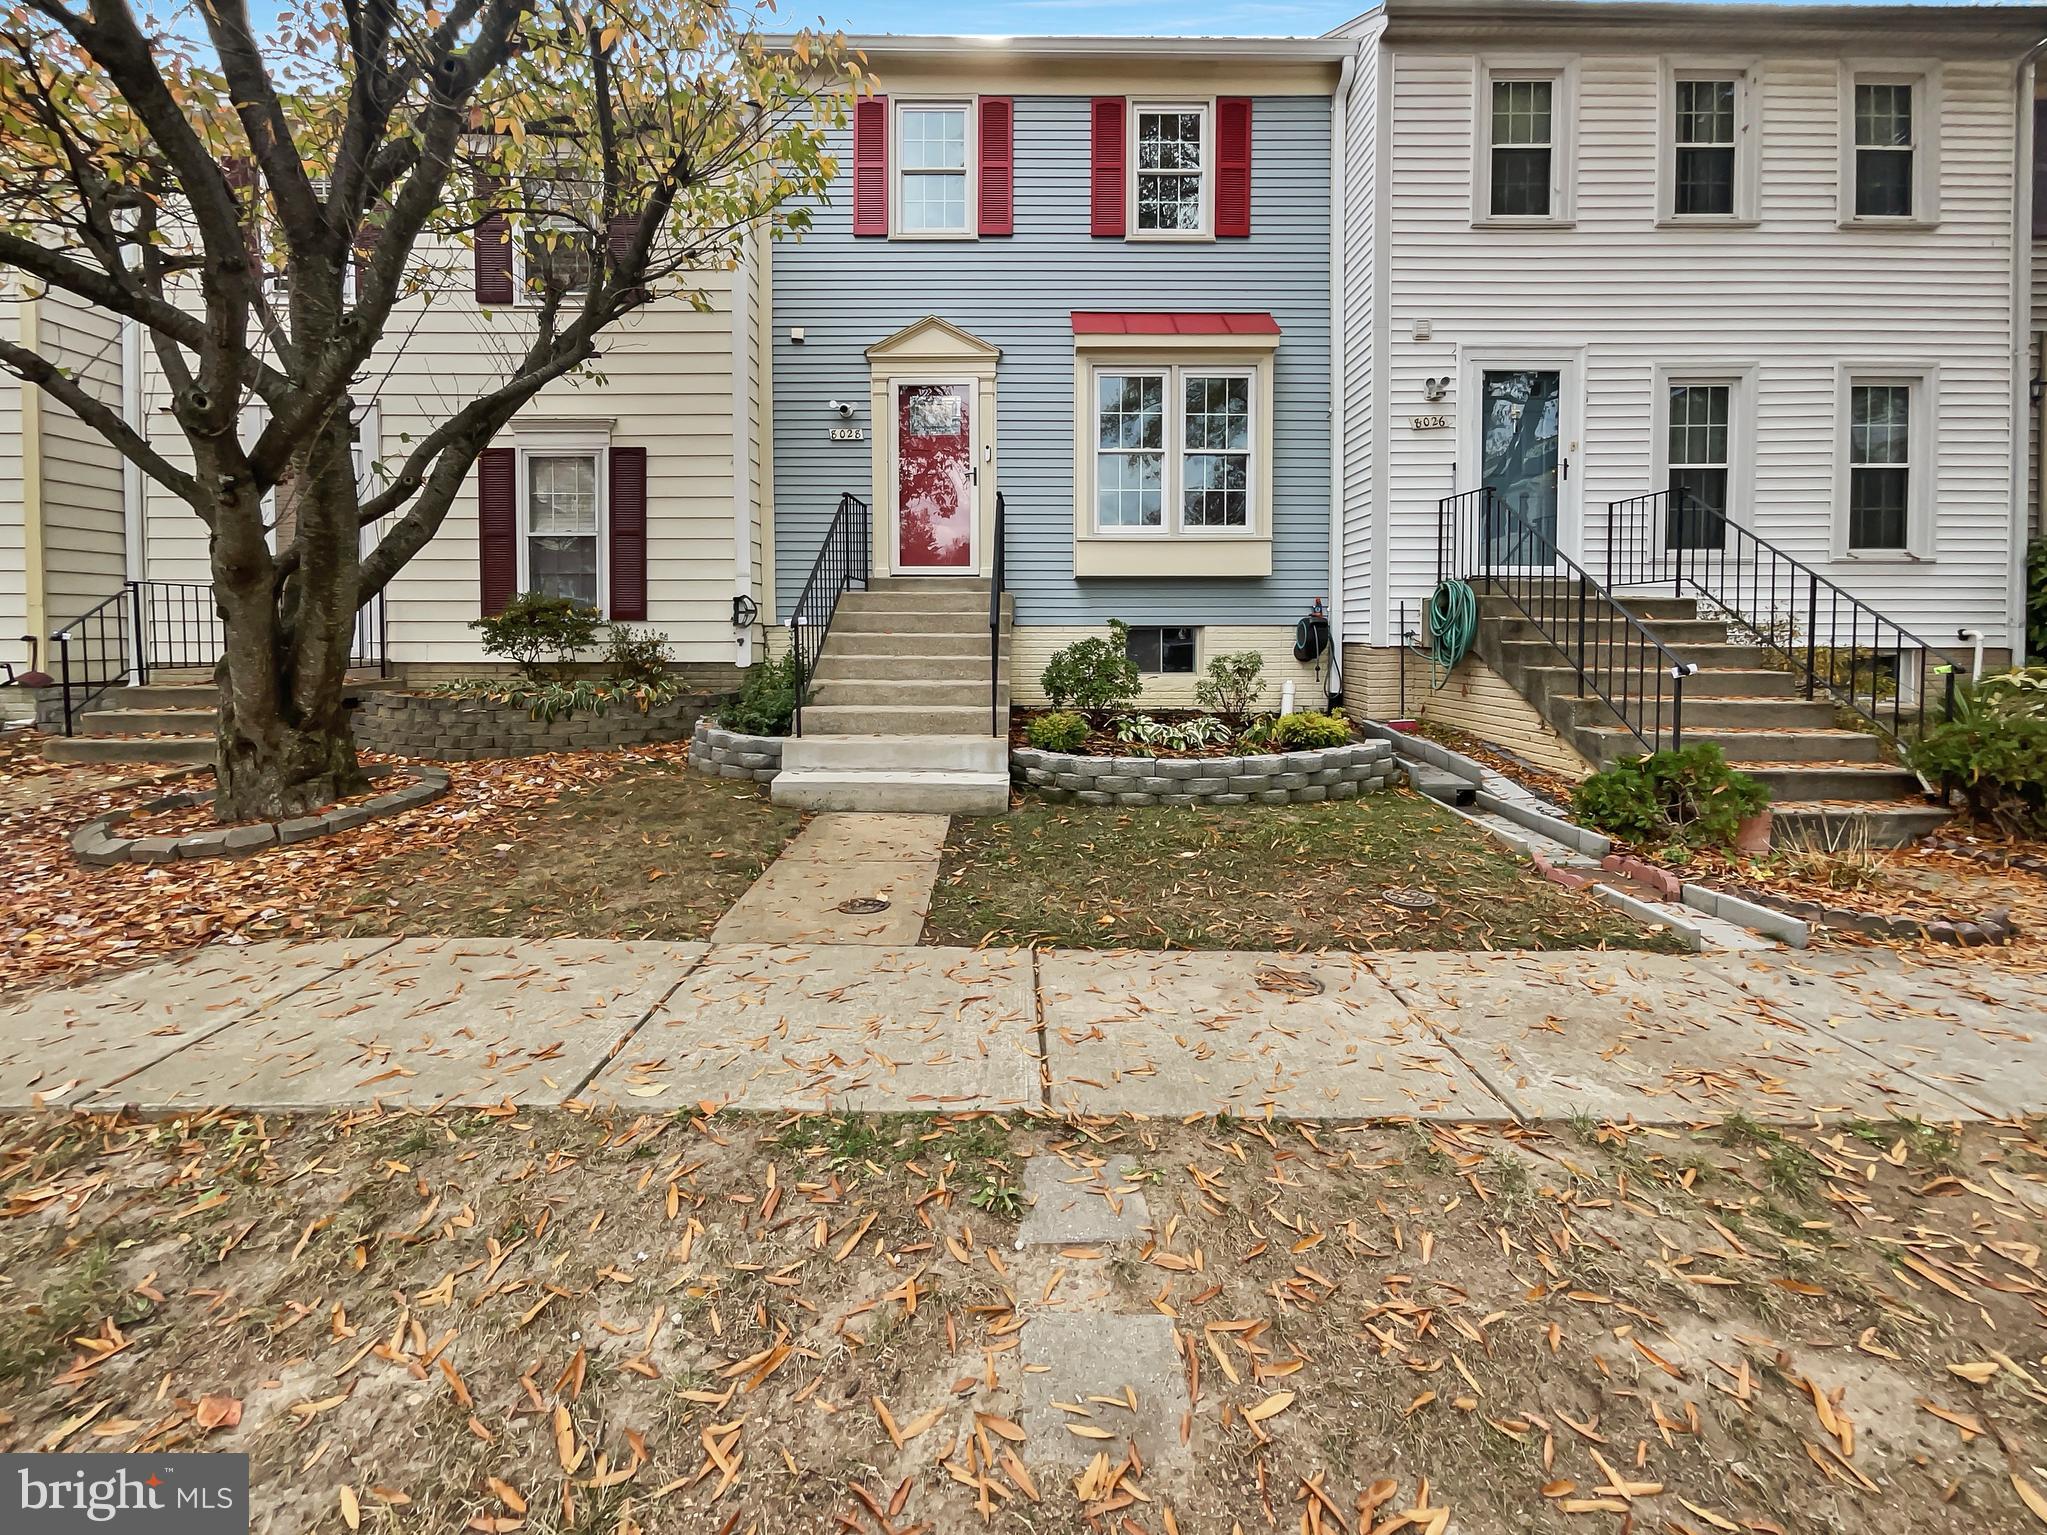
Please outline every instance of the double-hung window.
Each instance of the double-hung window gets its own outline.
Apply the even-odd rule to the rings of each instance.
[[[535,175],[522,180],[524,209],[516,216],[519,231],[513,245],[516,264],[515,289],[526,301],[538,303],[552,291],[563,301],[578,301],[588,292],[596,271],[597,245],[590,220],[595,201],[593,187],[569,178]]]
[[[595,449],[537,448],[521,452],[521,532],[522,590],[569,598],[593,607],[603,607],[601,568],[603,452]]]
[[[1841,76],[1841,222],[1874,227],[1933,224],[1938,218],[1940,89],[1938,69],[1922,66],[1844,63]]]
[[[1724,383],[1672,382],[1668,396],[1668,468],[1672,493],[1665,546],[1672,549],[1722,548],[1730,498],[1732,385]]]
[[[1254,497],[1255,375],[1252,369],[1192,365],[1098,369],[1095,373],[1095,531],[1104,534],[1155,533],[1165,536],[1247,532],[1256,526],[1258,514]]]
[[[965,103],[904,102],[896,113],[896,229],[899,234],[931,236],[964,236],[971,233],[969,110]]]
[[[1490,82],[1490,144],[1489,213],[1495,217],[1553,217],[1556,116],[1556,81],[1550,78],[1493,78]]]
[[[1852,552],[1904,552],[1910,547],[1915,468],[1913,461],[1913,385],[1907,381],[1851,381],[1849,389],[1847,544]]]
[[[1207,105],[1139,105],[1134,112],[1135,165],[1134,170],[1135,232],[1140,235],[1199,235],[1207,232],[1209,199],[1206,187],[1210,156]]]
[[[1855,155],[1855,212],[1858,217],[1910,218],[1913,212],[1915,129],[1912,86],[1908,83],[1856,81],[1854,92]]]
[[[1733,217],[1737,211],[1738,82],[1730,78],[1679,78],[1673,81],[1674,154],[1671,213],[1677,217]]]

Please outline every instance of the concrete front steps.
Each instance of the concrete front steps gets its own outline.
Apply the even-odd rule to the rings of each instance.
[[[111,688],[75,721],[76,735],[51,737],[43,743],[46,759],[69,763],[134,763],[172,766],[211,763],[216,756],[217,688],[209,682],[156,684]]]
[[[1007,728],[1009,704],[1007,668],[1012,602],[1004,595],[998,649],[992,658],[988,620],[990,583],[981,578],[874,578],[865,590],[846,593],[840,600],[802,712],[802,736],[789,739],[771,793],[775,802],[810,809],[1000,815],[1008,806]],[[1000,678],[991,700],[991,677]]]
[[[1623,594],[1618,598],[1663,645],[1700,669],[1684,681],[1683,740],[1719,743],[1731,764],[1761,780],[1772,796],[1773,826],[1778,839],[1833,847],[1860,840],[1879,847],[1907,845],[1940,826],[1950,812],[1928,802],[1917,775],[1889,760],[1878,736],[1840,726],[1830,700],[1802,698],[1792,674],[1768,666],[1769,651],[1731,636],[1725,622],[1700,617],[1695,599]],[[1595,693],[1580,697],[1578,679],[1561,654],[1507,596],[1482,594],[1478,653],[1596,767],[1642,753],[1642,743]],[[1665,683],[1663,728],[1668,729],[1669,684]]]

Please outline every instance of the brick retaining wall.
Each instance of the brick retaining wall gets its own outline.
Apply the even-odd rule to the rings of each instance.
[[[1320,750],[1220,758],[1174,759],[1081,756],[1022,748],[1010,752],[1012,780],[1020,789],[1050,800],[1115,806],[1288,804],[1347,798],[1388,788],[1396,773],[1391,745],[1383,741],[1369,741]]]
[[[641,712],[628,705],[612,705],[602,714],[579,712],[549,720],[534,719],[526,708],[477,700],[404,693],[376,693],[366,696],[354,717],[355,736],[360,747],[400,757],[447,761],[528,756],[547,753],[641,745],[685,739],[709,702],[708,696],[689,695]]]

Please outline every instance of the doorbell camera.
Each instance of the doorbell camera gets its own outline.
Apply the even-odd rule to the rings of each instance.
[[[834,399],[827,402],[830,409],[842,418],[850,418],[854,412],[854,407],[852,403]]]

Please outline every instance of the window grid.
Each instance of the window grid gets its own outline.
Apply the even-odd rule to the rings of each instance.
[[[1195,109],[1140,110],[1136,113],[1136,228],[1142,232],[1199,233],[1204,226],[1205,112]]]
[[[1188,532],[1247,531],[1253,526],[1252,463],[1254,419],[1252,373],[1188,368],[1098,371],[1095,375],[1095,525],[1098,531]],[[1178,505],[1177,521],[1169,528],[1164,513],[1168,504]]]
[[[1097,525],[1106,529],[1155,528],[1163,526],[1166,374],[1160,373],[1099,373],[1097,391]]]
[[[1730,433],[1732,387],[1724,384],[1677,384],[1670,385],[1668,404],[1668,464],[1672,489],[1686,492],[1682,505],[1671,507],[1666,545],[1674,550],[1722,547],[1731,476]]]
[[[1913,185],[1916,148],[1913,102],[1914,86],[1908,82],[1856,82],[1854,88],[1854,134],[1855,214],[1859,217],[1910,217],[1913,212]]]
[[[523,265],[521,286],[529,298],[537,300],[556,287],[564,299],[578,299],[587,294],[596,271],[596,243],[581,214],[590,205],[596,190],[592,184],[563,177],[533,176],[523,179],[522,188],[527,210],[522,216],[519,244]]]
[[[1491,86],[1490,213],[1504,217],[1547,216],[1552,212],[1552,193],[1554,81],[1547,79],[1494,79]]]
[[[1674,82],[1675,160],[1673,212],[1680,216],[1731,216],[1735,211],[1735,180],[1737,145],[1736,81],[1730,79],[1682,79]]]
[[[898,112],[899,218],[903,233],[964,233],[968,231],[967,112],[965,107],[905,107]]]
[[[1190,373],[1183,376],[1183,463],[1182,526],[1190,528],[1243,528],[1249,524],[1250,380],[1242,375],[1206,375]]]
[[[1902,551],[1908,547],[1911,479],[1911,386],[1907,384],[1852,384],[1850,392],[1848,545],[1851,550]]]
[[[598,456],[593,453],[533,453],[526,456],[527,492],[527,589],[553,596],[566,597],[593,607],[600,606],[598,514]]]

